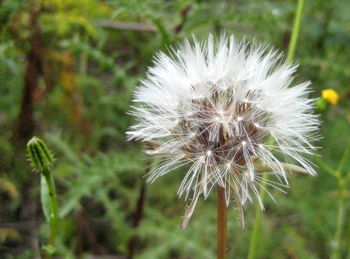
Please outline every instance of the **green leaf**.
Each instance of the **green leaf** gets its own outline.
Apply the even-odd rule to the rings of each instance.
[[[46,252],[51,255],[54,253],[55,253],[56,249],[54,246],[50,245],[43,245],[42,248],[42,250]]]
[[[42,173],[41,175],[41,202],[43,211],[47,222],[50,222],[51,209],[50,200],[49,191],[48,187],[47,182],[44,175]]]

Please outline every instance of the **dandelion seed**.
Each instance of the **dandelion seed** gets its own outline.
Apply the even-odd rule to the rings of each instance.
[[[312,114],[314,100],[308,98],[310,81],[289,88],[297,66],[284,63],[282,55],[268,49],[266,45],[250,44],[244,41],[240,42],[231,37],[222,36],[217,41],[210,35],[206,43],[201,44],[194,38],[192,43],[186,40],[169,56],[162,52],[157,54],[153,66],[149,68],[147,77],[137,89],[135,93],[134,102],[142,105],[133,108],[131,114],[136,117],[137,122],[127,133],[129,139],[139,139],[149,144],[153,150],[148,153],[164,157],[164,162],[150,173],[150,179],[153,180],[182,166],[189,166],[178,191],[180,196],[191,197],[192,201],[181,226],[185,227],[191,216],[199,196],[207,197],[214,186],[219,185],[225,188],[226,205],[232,203],[240,207],[247,201],[252,201],[254,195],[261,204],[258,189],[264,179],[256,173],[257,162],[269,168],[278,181],[286,181],[288,175],[281,162],[292,162],[299,165],[314,176],[315,172],[303,154],[310,154],[314,147],[311,142],[316,139],[319,122],[316,116]],[[269,179],[268,186],[279,188],[284,183],[274,182]]]

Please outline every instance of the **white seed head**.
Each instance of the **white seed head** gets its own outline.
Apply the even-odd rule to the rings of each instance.
[[[206,43],[201,44],[194,38],[192,44],[187,40],[169,56],[161,51],[156,55],[153,66],[149,68],[147,75],[135,92],[134,102],[141,104],[134,107],[132,113],[136,118],[137,122],[127,133],[129,139],[138,139],[150,144],[153,149],[152,153],[163,157],[165,161],[149,173],[151,181],[185,164],[190,164],[179,188],[179,195],[193,193],[195,202],[201,193],[206,197],[215,185],[225,186],[227,203],[234,199],[240,200],[235,204],[243,204],[259,193],[257,189],[263,179],[256,173],[255,162],[259,161],[271,169],[278,179],[286,179],[286,173],[281,164],[280,158],[285,158],[298,164],[312,174],[316,174],[303,155],[312,153],[313,146],[310,142],[316,139],[319,122],[316,116],[312,114],[314,100],[308,98],[309,82],[290,87],[297,66],[284,63],[282,55],[273,50],[269,50],[266,45],[250,44],[244,41],[236,41],[233,36],[229,37],[223,36],[216,40],[211,34]],[[280,183],[272,184],[270,178],[268,184],[276,186]]]

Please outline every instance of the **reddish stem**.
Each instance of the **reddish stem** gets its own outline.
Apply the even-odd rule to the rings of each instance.
[[[217,258],[220,259],[224,259],[226,258],[227,246],[227,208],[225,198],[225,189],[222,187],[218,186],[217,199],[218,197],[217,204]]]

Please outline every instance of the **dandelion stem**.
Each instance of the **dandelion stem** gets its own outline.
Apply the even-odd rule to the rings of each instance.
[[[297,9],[295,14],[293,27],[287,55],[287,62],[290,63],[293,61],[295,54],[298,38],[302,20],[302,16],[304,7],[304,0],[298,0],[298,2]]]
[[[222,186],[218,186],[217,193],[217,199],[218,197],[217,206],[217,258],[220,259],[224,259],[228,257],[226,257],[227,247],[227,209],[225,195],[225,190]]]
[[[54,247],[55,240],[57,235],[58,221],[58,205],[56,191],[55,184],[52,175],[49,170],[45,170],[43,173],[44,176],[48,186],[49,196],[51,211],[49,225],[50,223],[50,236],[49,241],[48,243],[49,247]],[[49,259],[51,258],[51,254],[49,251],[46,258]]]

